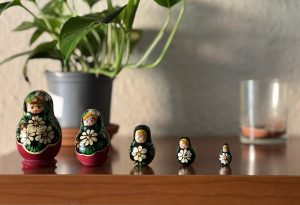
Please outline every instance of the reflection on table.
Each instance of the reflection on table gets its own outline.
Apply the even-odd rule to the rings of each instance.
[[[197,154],[195,162],[190,167],[182,167],[178,162],[176,156],[176,150],[178,142],[178,138],[152,138],[156,148],[156,155],[149,167],[137,168],[129,158],[128,150],[131,139],[119,136],[115,136],[112,141],[113,148],[109,158],[101,167],[85,167],[78,162],[75,156],[73,147],[63,147],[56,158],[57,162],[56,167],[42,168],[33,170],[23,169],[21,163],[22,159],[16,151],[9,154],[0,156],[0,174],[76,174],[127,175],[208,175],[300,175],[300,165],[298,162],[300,155],[298,147],[300,146],[300,138],[289,138],[286,144],[276,145],[245,145],[240,143],[238,137],[208,138],[192,138],[194,148]],[[233,159],[229,167],[225,168],[221,167],[218,160],[219,153],[223,143],[229,143]]]

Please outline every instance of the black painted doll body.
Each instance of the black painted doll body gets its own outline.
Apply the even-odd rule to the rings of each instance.
[[[193,163],[195,159],[196,155],[194,150],[191,144],[191,142],[189,138],[187,137],[182,137],[184,138],[180,138],[179,143],[177,150],[177,158],[178,162],[184,165],[189,165]]]
[[[144,125],[138,125],[134,130],[133,140],[130,146],[129,151],[130,158],[134,163],[137,166],[146,166],[151,163],[154,158],[155,154],[155,148],[153,143],[152,142],[150,129],[148,126]]]
[[[226,142],[224,145],[223,143],[222,149],[219,156],[219,160],[222,166],[229,166],[229,164],[230,164],[232,160],[232,156],[230,150],[229,151],[229,146]]]

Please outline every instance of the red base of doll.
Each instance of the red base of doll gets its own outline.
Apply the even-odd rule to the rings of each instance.
[[[84,165],[87,166],[99,166],[103,164],[106,160],[108,158],[109,150],[110,152],[110,147],[106,147],[104,150],[94,153],[96,154],[91,155],[87,155],[79,154],[75,149],[77,159]]]
[[[58,153],[60,149],[61,145],[61,141],[56,144],[48,146],[46,149],[39,153],[31,153],[24,148],[22,144],[19,144],[17,141],[17,147],[18,151],[23,158],[23,163],[22,161],[23,168],[28,168],[28,169],[32,168],[47,167],[55,166],[55,165],[57,161],[54,159],[55,157]]]

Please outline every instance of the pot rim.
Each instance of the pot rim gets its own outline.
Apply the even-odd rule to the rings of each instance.
[[[91,73],[77,72],[68,72],[54,71],[50,71],[46,70],[45,73],[48,82],[49,81],[89,81],[112,81],[116,78],[111,78],[104,75],[102,75],[96,76],[96,75]]]

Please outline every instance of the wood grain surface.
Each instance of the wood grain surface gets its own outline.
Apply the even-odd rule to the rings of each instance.
[[[266,176],[262,177],[258,176],[254,177],[248,176],[147,176],[114,176],[92,175],[69,176],[39,175],[15,176],[0,176],[0,204],[187,204],[236,204],[241,204],[245,205],[250,204],[299,204],[300,198],[300,177],[283,177],[285,176],[270,177]]]

